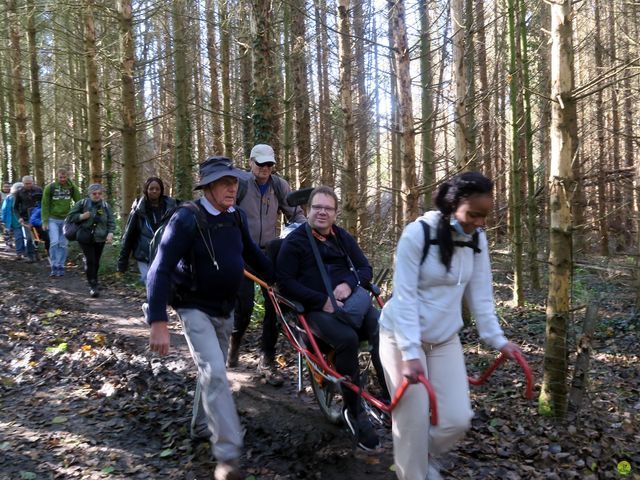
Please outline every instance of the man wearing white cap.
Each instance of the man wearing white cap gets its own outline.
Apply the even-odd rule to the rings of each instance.
[[[289,222],[305,222],[305,217],[302,210],[289,206],[286,201],[286,196],[291,190],[289,184],[281,177],[272,173],[276,162],[273,148],[266,144],[257,144],[252,149],[250,155],[250,169],[245,178],[241,178],[238,190],[237,203],[247,214],[249,231],[254,242],[264,250],[269,242],[277,238],[277,229],[281,211]],[[228,367],[237,366],[241,340],[250,322],[253,308],[254,290],[253,282],[245,278],[239,292],[235,311],[234,328],[231,338],[228,359]],[[275,350],[278,334],[276,315],[271,302],[266,300],[262,334],[262,353],[259,369],[273,385],[280,385],[283,381],[276,371],[275,358]],[[263,291],[264,298],[268,299],[267,293]]]

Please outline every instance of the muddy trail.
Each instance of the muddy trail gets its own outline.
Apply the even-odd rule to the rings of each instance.
[[[9,252],[1,251],[0,262],[0,479],[202,479],[211,478],[214,465],[208,444],[191,442],[188,430],[196,375],[177,321],[172,321],[172,353],[163,359],[150,354],[147,347],[148,332],[140,307],[144,296],[133,275],[122,278],[103,274],[101,297],[91,300],[80,266],[72,266],[63,278],[49,279],[46,261],[31,265],[14,260]],[[630,478],[640,478],[640,372],[638,366],[638,320],[630,314],[630,291],[606,281],[607,288],[617,288],[603,305],[603,322],[596,334],[591,389],[578,421],[574,425],[556,424],[538,414],[536,402],[523,399],[523,378],[516,366],[506,365],[493,376],[490,385],[472,389],[474,417],[472,430],[444,460],[443,478],[476,479],[622,478],[617,465],[626,460],[631,467]],[[291,479],[394,479],[390,430],[380,430],[383,446],[376,454],[359,453],[344,429],[324,421],[308,386],[298,395],[296,381],[296,357],[282,336],[278,347],[285,384],[280,388],[269,385],[257,373],[259,330],[256,326],[248,335],[239,367],[228,371],[245,434],[243,465],[248,480]],[[523,311],[501,305],[507,335],[524,347],[538,384],[541,378],[544,335],[544,309],[534,306]],[[472,330],[463,333],[469,356],[469,370],[478,372],[492,357],[480,345]]]

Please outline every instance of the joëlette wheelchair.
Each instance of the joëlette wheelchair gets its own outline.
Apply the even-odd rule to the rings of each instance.
[[[330,346],[325,344],[314,336],[307,322],[302,305],[283,296],[277,290],[249,272],[245,271],[246,276],[266,289],[269,298],[264,301],[271,301],[285,337],[297,353],[297,381],[298,393],[303,390],[304,368],[308,370],[311,387],[318,405],[324,417],[333,424],[342,424],[342,388],[350,389],[360,396],[364,409],[376,424],[390,427],[390,414],[411,384],[406,378],[388,402],[381,400],[380,388],[374,380],[373,369],[368,344],[362,344],[359,352],[360,378],[359,385],[336,371],[333,363],[334,353]],[[417,381],[428,391],[431,425],[438,425],[438,409],[435,391],[426,377],[420,376]],[[473,385],[482,385],[490,376],[507,358],[501,353],[483,374],[476,376],[469,376],[469,383]],[[526,378],[525,395],[530,400],[533,395],[533,378],[530,368],[522,355],[518,354],[515,359],[522,369]],[[311,188],[291,192],[286,199],[291,206],[299,206],[307,203]],[[365,287],[369,290],[372,300],[380,309],[383,305],[379,287],[373,283]],[[269,247],[267,252],[274,261],[282,240],[275,240]]]

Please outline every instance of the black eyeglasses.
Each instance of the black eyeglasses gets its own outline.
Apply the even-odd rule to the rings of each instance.
[[[311,209],[317,212],[323,211],[327,213],[332,213],[336,211],[336,207],[331,207],[319,205],[311,205]]]
[[[262,164],[256,163],[257,166],[261,168],[264,167],[270,168],[274,167],[275,163],[273,162],[268,162],[264,163],[260,163]]]

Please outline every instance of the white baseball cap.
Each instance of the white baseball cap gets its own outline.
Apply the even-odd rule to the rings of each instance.
[[[260,165],[266,163],[276,163],[275,156],[273,148],[269,145],[265,144],[256,144],[252,149],[250,155],[250,159],[254,161],[255,163]]]

